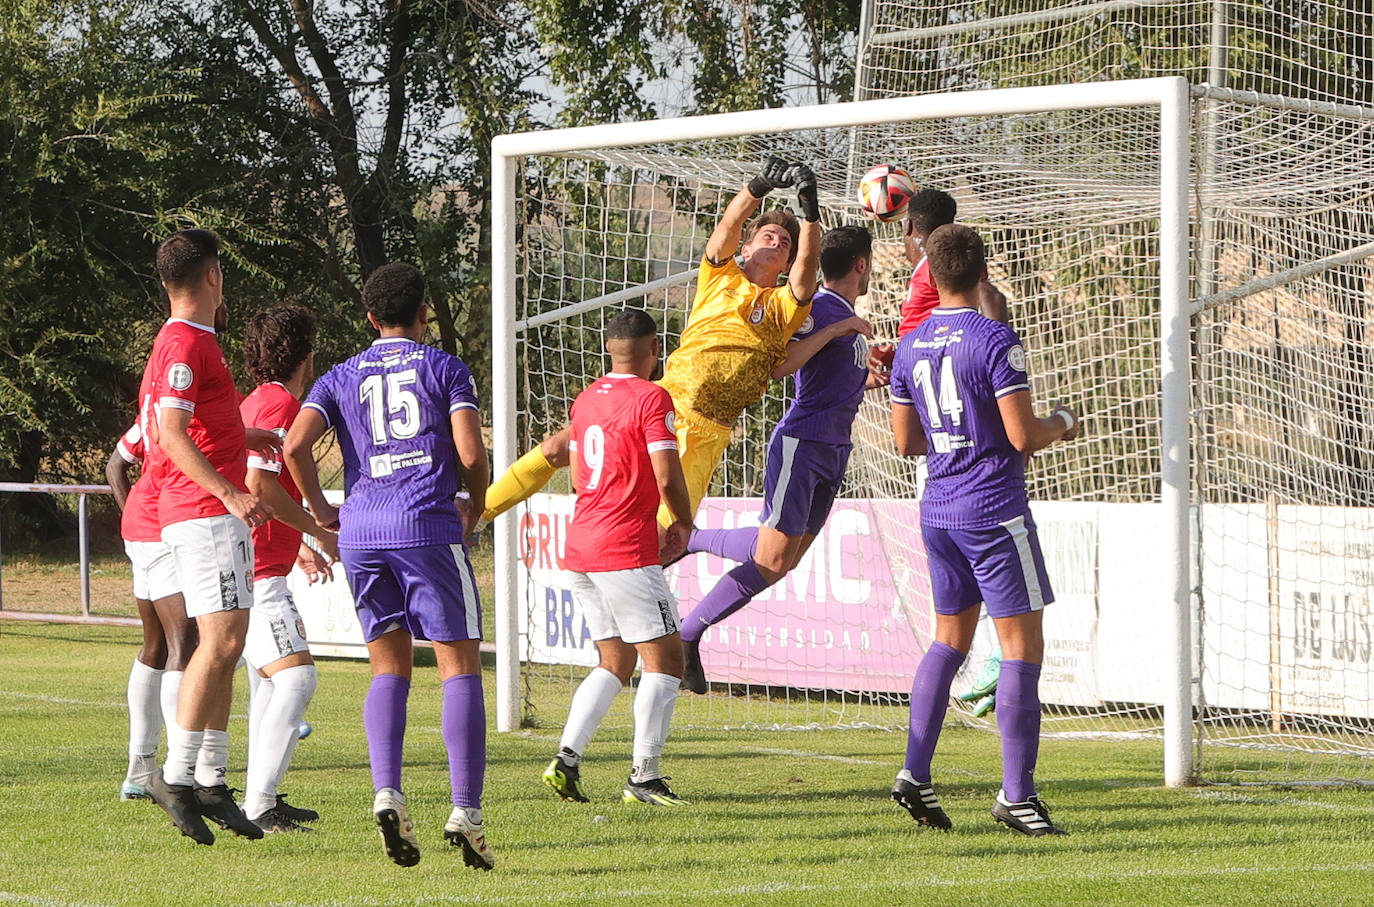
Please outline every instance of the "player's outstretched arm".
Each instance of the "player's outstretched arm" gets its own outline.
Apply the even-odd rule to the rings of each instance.
[[[679,454],[676,449],[651,452],[650,459],[658,486],[661,500],[675,521],[666,529],[660,554],[660,563],[670,563],[684,555],[692,527],[692,509]]]
[[[315,518],[291,497],[281,485],[276,474],[269,470],[250,467],[247,471],[246,482],[248,489],[271,507],[277,520],[318,540],[322,548],[331,560],[337,560],[337,534],[318,523]]]
[[[806,303],[812,298],[817,288],[819,276],[819,262],[821,231],[816,176],[809,166],[797,163],[794,167],[798,191],[798,201],[803,214],[796,257],[789,272],[789,288],[799,303]]]
[[[250,526],[262,525],[273,517],[273,511],[255,495],[240,491],[218,472],[187,434],[192,415],[189,411],[173,406],[162,406],[159,417],[159,444],[175,466],[205,490],[219,499],[230,513]]]
[[[124,510],[127,499],[132,486],[129,476],[132,464],[128,463],[116,448],[111,454],[105,468],[106,479],[111,488],[115,502],[120,511]]]
[[[1015,448],[1023,453],[1033,453],[1048,446],[1058,440],[1072,440],[1078,436],[1079,424],[1075,413],[1067,406],[1057,406],[1047,418],[1039,418],[1034,415],[1029,392],[1022,390],[998,398],[998,405],[1008,439]]]
[[[475,409],[464,407],[453,412],[450,417],[452,435],[458,457],[459,469],[464,488],[469,494],[466,511],[462,513],[465,534],[473,531],[483,512],[490,475],[490,470],[485,447],[482,440],[480,418]]]
[[[829,325],[807,338],[790,342],[788,346],[786,358],[772,372],[772,379],[780,380],[798,370],[833,339],[854,334],[862,334],[870,340],[874,337],[872,326],[867,320],[856,315]]]
[[[328,427],[322,414],[312,407],[304,407],[296,416],[287,435],[283,448],[283,459],[296,485],[309,505],[316,521],[326,527],[337,526],[338,509],[327,502],[323,493],[313,452],[314,445],[324,434]]]
[[[727,261],[739,247],[745,224],[757,209],[762,198],[775,189],[790,186],[793,179],[792,166],[780,157],[768,157],[762,170],[732,199],[708,240],[705,252],[706,258],[714,264],[720,265]]]
[[[893,401],[891,408],[891,419],[895,444],[900,455],[906,457],[921,456],[927,454],[927,441],[919,417],[914,406]]]

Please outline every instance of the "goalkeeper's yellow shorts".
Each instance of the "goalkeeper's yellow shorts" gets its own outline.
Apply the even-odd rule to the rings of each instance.
[[[692,509],[693,517],[708,489],[715,471],[730,443],[731,429],[690,410],[675,408],[675,427],[682,466]],[[673,520],[665,505],[660,504],[657,521],[664,527],[670,526]]]

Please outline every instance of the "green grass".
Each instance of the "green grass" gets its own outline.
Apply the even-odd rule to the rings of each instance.
[[[538,779],[556,744],[557,727],[521,734],[490,734],[485,815],[499,864],[490,875],[469,870],[442,845],[441,828],[448,811],[447,769],[438,731],[438,684],[433,669],[417,670],[406,750],[405,787],[425,855],[417,868],[404,870],[387,863],[370,820],[371,785],[359,712],[369,675],[364,663],[328,660],[309,716],[317,731],[301,744],[284,787],[294,801],[323,813],[318,833],[251,842],[224,835],[210,848],[182,839],[155,805],[117,802],[127,739],[123,692],[137,637],[134,630],[6,622],[0,626],[0,902],[28,904],[380,904],[641,902],[659,904],[855,904],[1136,903],[1197,904],[1366,903],[1374,889],[1374,850],[1369,843],[1374,799],[1358,790],[1162,789],[1157,744],[1048,740],[1041,753],[1040,789],[1072,837],[1028,840],[993,824],[987,812],[999,778],[997,739],[987,733],[947,727],[937,757],[936,782],[956,829],[947,835],[919,829],[886,798],[906,737],[881,731],[728,731],[676,728],[664,760],[675,788],[694,805],[683,812],[622,805],[618,789],[629,764],[628,696],[624,695],[585,762],[584,777],[595,799],[585,806],[559,802]],[[232,722],[231,776],[242,779],[243,701]]]

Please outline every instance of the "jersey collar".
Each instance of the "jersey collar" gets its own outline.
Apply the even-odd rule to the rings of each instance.
[[[970,307],[965,306],[954,308],[941,306],[937,306],[931,310],[931,314],[952,315],[974,313],[976,310]]]
[[[174,318],[169,318],[168,323],[179,323],[188,325],[195,328],[209,333],[213,335],[217,333],[215,327],[200,324],[186,319]]]
[[[611,379],[629,379],[638,377],[637,375],[626,373],[613,373],[608,373],[603,377]]]
[[[404,337],[379,337],[372,342],[371,346],[393,343],[415,343],[410,338]]]

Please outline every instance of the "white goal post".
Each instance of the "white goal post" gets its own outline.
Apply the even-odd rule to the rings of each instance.
[[[1159,198],[1158,273],[1159,298],[1160,448],[1158,452],[1159,504],[1165,514],[1161,561],[1168,573],[1159,580],[1168,613],[1159,615],[1171,644],[1160,656],[1164,722],[1164,776],[1167,786],[1188,785],[1196,776],[1193,724],[1194,707],[1191,599],[1190,477],[1189,214],[1189,84],[1181,76],[1073,85],[957,92],[799,108],[786,108],[635,123],[604,125],[498,136],[492,143],[492,208],[493,442],[496,471],[509,467],[519,455],[517,358],[519,272],[517,268],[518,188],[524,162],[530,155],[573,154],[610,146],[621,147],[911,122],[952,118],[1120,108],[1158,109]],[[497,683],[497,730],[514,731],[521,722],[521,683],[518,616],[517,525],[514,512],[499,517],[495,524]]]

